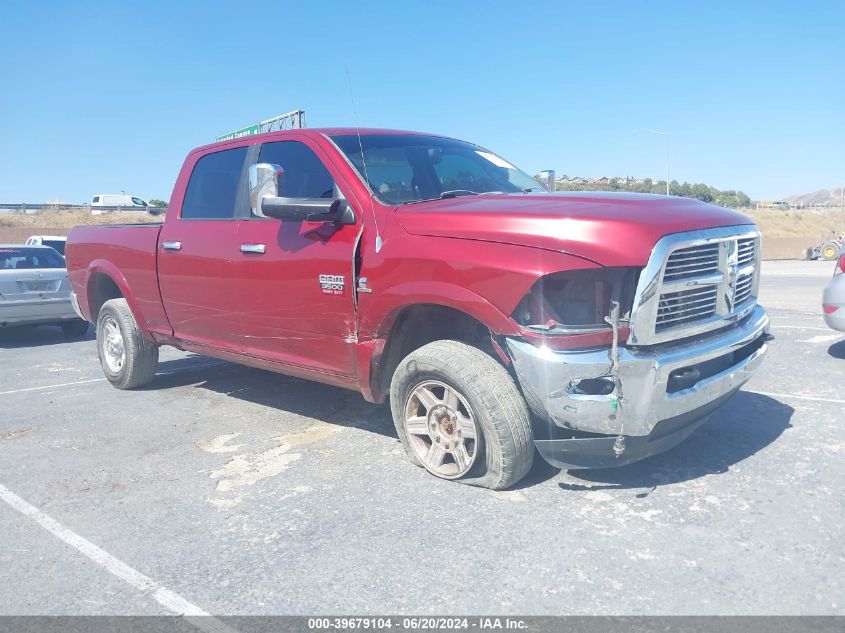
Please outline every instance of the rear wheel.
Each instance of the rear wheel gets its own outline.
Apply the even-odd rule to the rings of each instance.
[[[833,241],[829,241],[822,245],[821,250],[821,256],[823,260],[828,261],[832,261],[838,258],[841,250],[841,248],[839,244]]]
[[[534,453],[533,438],[527,406],[511,376],[500,364],[481,350],[457,341],[441,340],[426,345],[413,352],[402,361],[394,374],[390,389],[391,407],[397,432],[412,462],[438,477],[498,490],[514,485],[527,474],[531,467]]]
[[[89,328],[89,323],[81,319],[76,319],[78,320],[66,321],[59,324],[65,336],[70,337],[80,337],[86,334]]]
[[[100,362],[106,378],[118,389],[130,389],[144,385],[154,378],[158,357],[158,347],[143,337],[125,299],[111,299],[103,304],[98,317],[97,326],[97,345]]]

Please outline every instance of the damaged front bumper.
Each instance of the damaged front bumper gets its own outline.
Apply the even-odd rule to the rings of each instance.
[[[767,351],[769,319],[759,305],[747,318],[728,330],[684,342],[637,349],[620,348],[618,382],[621,386],[621,398],[612,375],[609,349],[574,351],[555,351],[512,338],[506,339],[517,376],[535,413],[553,423],[549,430],[549,439],[537,437],[534,442],[545,460],[560,468],[603,468],[623,465],[669,449],[687,437],[723,402],[751,377],[762,361]]]

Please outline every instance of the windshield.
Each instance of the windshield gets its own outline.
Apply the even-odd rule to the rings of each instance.
[[[360,136],[354,135],[336,135],[331,137],[380,200],[388,204],[401,204],[441,198],[492,192],[516,193],[530,191],[544,191],[540,185],[528,175],[498,156],[480,147],[458,140],[431,136],[404,134],[376,134]]]
[[[0,247],[0,270],[6,270],[13,269],[17,270],[32,269],[57,268],[65,268],[64,258],[51,248]]]

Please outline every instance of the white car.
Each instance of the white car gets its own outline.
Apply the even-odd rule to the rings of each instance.
[[[822,299],[824,318],[827,325],[833,329],[840,331],[845,331],[845,253],[839,258],[832,278],[824,290]]]
[[[65,255],[65,249],[67,238],[66,236],[38,235],[33,235],[26,239],[25,245],[30,246],[48,246],[53,248],[63,256]]]
[[[17,245],[0,245],[0,327],[39,324],[59,324],[66,335],[74,337],[85,335],[90,324],[78,317],[71,303],[71,288],[64,258],[49,246]]]

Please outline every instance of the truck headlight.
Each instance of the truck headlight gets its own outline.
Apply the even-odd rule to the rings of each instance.
[[[555,335],[571,335],[600,333],[611,328],[603,319],[609,314],[612,300],[620,302],[620,321],[627,321],[630,316],[640,269],[631,267],[610,267],[552,273],[539,279],[518,306],[513,315],[514,319],[525,328],[538,334]]]

